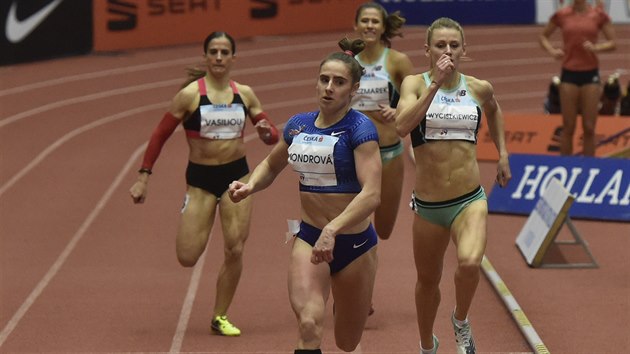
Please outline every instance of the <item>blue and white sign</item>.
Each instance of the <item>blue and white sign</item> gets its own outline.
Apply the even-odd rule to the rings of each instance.
[[[630,161],[626,159],[582,157],[569,157],[538,155],[515,154],[510,156],[512,179],[507,187],[501,188],[495,185],[490,193],[488,201],[489,212],[529,215],[535,207],[550,181],[555,178],[574,196],[575,200],[569,212],[570,218],[595,219],[617,221],[630,221]]]

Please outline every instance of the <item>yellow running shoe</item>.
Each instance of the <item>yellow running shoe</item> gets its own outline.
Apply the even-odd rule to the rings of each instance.
[[[225,315],[223,316],[216,316],[212,321],[211,328],[214,333],[219,335],[228,336],[240,336],[241,331],[231,323],[229,321]]]

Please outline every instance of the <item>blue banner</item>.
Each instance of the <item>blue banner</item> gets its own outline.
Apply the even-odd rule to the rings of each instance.
[[[407,21],[406,25],[429,25],[436,19],[440,17],[449,17],[457,21],[462,25],[467,25],[471,24],[478,25],[507,24],[533,24],[536,20],[536,5],[535,0],[378,0],[389,12],[400,11]]]
[[[567,157],[536,155],[514,154],[510,156],[512,179],[506,188],[501,188],[497,185],[494,186],[488,200],[489,212],[529,215],[552,178],[557,178],[560,182],[575,198],[569,213],[570,217],[575,218],[620,221],[630,221],[630,160],[625,159],[582,157]]]

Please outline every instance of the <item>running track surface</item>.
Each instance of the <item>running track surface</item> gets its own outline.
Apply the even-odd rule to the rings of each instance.
[[[201,44],[84,56],[0,68],[0,351],[5,352],[195,352],[218,353],[292,353],[296,338],[296,324],[288,302],[286,276],[289,247],[284,241],[287,218],[298,218],[297,180],[291,172],[283,172],[271,188],[256,196],[250,237],[245,247],[245,270],[229,316],[243,331],[241,338],[226,338],[208,334],[217,270],[223,259],[221,225],[216,222],[206,254],[193,269],[179,267],[174,251],[174,237],[183,195],[187,148],[181,129],[167,143],[153,172],[147,203],[134,206],[128,194],[148,138],[184,77],[184,67],[201,62]],[[528,269],[513,242],[526,218],[521,216],[490,215],[487,255],[551,353],[620,353],[630,347],[630,263],[626,254],[630,246],[629,224],[574,220],[599,263],[600,269]],[[319,62],[347,32],[239,40],[233,78],[253,87],[272,119],[280,126],[295,112],[315,109],[314,89]],[[470,62],[462,63],[461,71],[491,81],[504,112],[540,113],[549,80],[560,68],[537,47],[538,26],[496,27],[468,27],[466,32]],[[406,204],[414,176],[411,164],[407,163],[399,218],[391,240],[379,243],[380,262],[374,297],[376,312],[369,320],[358,353],[417,353],[418,341],[413,295],[415,280],[410,234],[412,215]],[[482,276],[470,316],[480,353],[521,353],[533,351],[488,281]],[[435,330],[441,341],[440,353],[455,353],[449,316],[454,304],[453,274],[454,257],[452,244],[447,254],[442,285],[443,298]],[[619,50],[600,56],[603,78],[618,69],[629,69],[630,26],[617,26]],[[409,54],[418,73],[428,66],[423,50],[424,27],[408,27],[403,38],[394,40],[394,47]],[[264,158],[269,148],[253,137],[253,129],[248,125],[245,137],[251,169]],[[491,192],[495,163],[481,162],[482,185]],[[334,345],[329,314],[322,347],[326,353],[340,352]],[[622,71],[622,84],[630,79],[628,72]]]

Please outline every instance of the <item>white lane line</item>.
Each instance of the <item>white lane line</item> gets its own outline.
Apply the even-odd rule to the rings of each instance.
[[[60,78],[47,80],[19,86],[7,89],[0,90],[0,97],[8,95],[22,93],[31,90],[78,81],[87,80],[142,71],[158,69],[173,66],[177,66],[188,65],[192,62],[198,62],[202,60],[198,56],[193,57],[182,58],[112,69],[102,70],[87,73],[65,76]],[[312,49],[334,48],[334,44],[330,41],[326,40],[322,41],[302,44],[274,46],[268,46],[269,42],[265,42],[266,47],[241,51],[237,52],[239,57],[256,57],[262,55],[276,54],[286,52],[302,51]],[[405,37],[400,39],[400,42],[407,41],[414,41],[418,39],[424,39],[425,33],[423,29],[419,27],[416,29],[410,27],[411,32],[405,33]],[[495,35],[497,31],[493,29],[479,30],[472,29],[467,31],[469,36],[473,33],[476,35]],[[513,33],[521,34],[529,30],[527,27],[514,29],[508,28],[502,30],[503,33]],[[501,44],[493,44],[491,50],[495,50]],[[508,46],[519,45],[516,43],[507,43]],[[532,45],[528,41],[525,45]]]
[[[547,348],[522,309],[490,262],[488,258],[485,255],[482,261],[482,268],[487,278],[491,283],[497,293],[501,298],[527,341],[536,354],[550,354],[550,352]]]
[[[52,153],[68,141],[73,138],[87,131],[107,123],[133,115],[142,113],[144,112],[167,107],[168,103],[157,103],[139,107],[102,118],[75,129],[67,133],[48,146],[33,159],[22,169],[8,180],[4,185],[0,186],[0,197],[10,188]]]
[[[58,272],[93,222],[101,212],[129,171],[146,147],[146,143],[137,148],[98,202],[73,236],[59,256],[36,286],[8,322],[0,334],[0,348],[8,337],[16,327],[20,321]]]
[[[182,308],[175,333],[173,337],[169,353],[180,353],[185,334],[188,327],[190,316],[197,292],[203,270],[203,266],[205,262],[207,249],[202,255],[195,266],[189,285]],[[212,238],[212,233],[209,234],[208,244]]]

